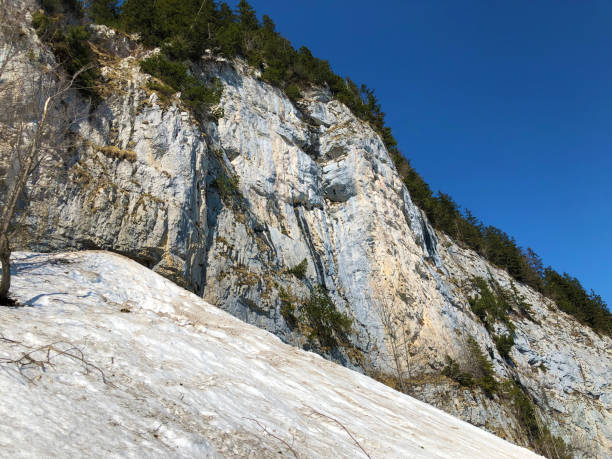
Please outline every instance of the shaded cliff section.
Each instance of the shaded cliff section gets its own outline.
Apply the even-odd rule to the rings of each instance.
[[[371,375],[523,446],[533,443],[512,402],[500,394],[486,395],[480,388],[466,389],[442,374],[447,354],[459,362],[468,359],[466,340],[472,336],[491,361],[497,379],[518,381],[554,434],[575,446],[575,455],[604,455],[612,440],[610,412],[610,338],[600,337],[559,311],[552,302],[522,285],[515,287],[532,307],[531,318],[514,311],[509,314],[518,338],[507,359],[498,353],[493,334],[470,310],[471,279],[482,276],[510,289],[511,277],[433,229],[409,197],[384,146],[375,132],[323,89],[310,88],[295,105],[282,92],[262,82],[257,71],[242,63],[209,56],[190,69],[199,78],[219,77],[224,86],[221,107],[224,117],[202,121],[194,119],[175,96],[165,101],[147,84],[151,79],[139,71],[138,61],[149,53],[133,42],[125,54],[117,53],[117,36],[108,28],[92,26],[93,42],[100,53],[102,79],[107,90],[103,99],[74,132],[75,144],[71,159],[61,164],[46,164],[34,178],[28,192],[32,205],[20,216],[14,238],[18,247],[37,250],[102,249],[119,252],[131,257],[245,321],[275,333],[284,340]],[[325,288],[336,309],[352,318],[352,333],[338,337],[334,346],[322,346],[299,311],[317,285]],[[31,46],[35,53],[48,53],[30,29]],[[301,277],[291,271],[305,259],[307,265]]]

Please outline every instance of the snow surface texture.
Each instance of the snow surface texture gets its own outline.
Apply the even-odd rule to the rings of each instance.
[[[481,457],[528,458],[536,455],[353,371],[282,343],[276,336],[242,322],[131,260],[107,252],[83,252],[48,255],[25,253],[15,254],[13,294],[25,307],[0,309],[0,449],[2,456],[19,457],[65,456],[186,457],[367,457]],[[35,361],[49,361],[40,365],[23,357],[20,364],[12,362],[27,354]]]

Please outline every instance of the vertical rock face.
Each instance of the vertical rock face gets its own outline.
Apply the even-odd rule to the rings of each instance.
[[[226,154],[239,181],[240,193],[248,204],[248,212],[259,223],[253,232],[266,243],[260,252],[272,252],[272,262],[261,266],[250,256],[240,257],[240,253],[248,253],[253,242],[235,230],[236,213],[226,208],[225,213],[232,216],[212,230],[234,249],[229,257],[217,257],[214,243],[209,252],[207,271],[227,273],[222,283],[207,282],[204,293],[206,298],[218,304],[240,303],[235,286],[241,283],[232,278],[232,258],[259,276],[265,272],[279,284],[304,294],[304,286],[323,285],[330,291],[338,307],[349,312],[355,321],[356,341],[359,348],[367,352],[376,366],[387,367],[383,342],[385,333],[379,315],[380,303],[397,301],[405,304],[398,294],[408,299],[406,285],[396,285],[398,272],[412,272],[418,264],[423,272],[430,269],[424,258],[435,260],[435,236],[406,192],[379,137],[343,105],[323,91],[312,91],[297,108],[280,92],[248,74],[248,69],[236,69],[223,64],[212,69],[226,86],[222,102],[224,114],[211,136]],[[275,321],[281,334],[286,327],[275,309],[276,302],[254,297]],[[304,282],[298,282],[283,272],[304,260],[308,265]],[[261,289],[255,288],[252,293],[256,296]]]
[[[208,151],[204,135],[187,113],[174,106],[160,107],[155,96],[144,92],[143,76],[138,72],[136,58],[130,57],[102,70],[109,85],[103,90],[106,97],[85,120],[75,126],[71,134],[72,154],[60,159],[55,158],[43,165],[30,192],[32,203],[28,210],[27,231],[14,234],[19,243],[48,250],[62,249],[66,247],[91,248],[109,248],[127,254],[183,285],[196,289],[201,278],[201,264],[205,254],[206,222],[205,186],[203,180],[207,173]]]
[[[478,389],[467,390],[441,374],[447,355],[459,361],[468,360],[466,341],[471,335],[492,362],[498,379],[515,378],[534,401],[551,431],[573,446],[576,456],[605,456],[612,446],[611,339],[599,336],[558,310],[553,303],[523,285],[513,285],[509,275],[432,229],[421,211],[414,206],[379,136],[325,90],[313,88],[295,105],[281,91],[261,81],[255,71],[242,63],[209,58],[192,70],[197,74],[219,77],[224,87],[221,105],[224,115],[216,122],[197,123],[181,106],[178,99],[164,103],[146,87],[147,77],[139,72],[137,62],[143,51],[132,47],[126,58],[110,54],[102,71],[108,85],[104,100],[74,132],[75,148],[69,160],[46,165],[32,181],[30,191],[32,204],[19,220],[22,230],[14,236],[18,246],[39,250],[97,248],[114,250],[130,256],[240,318],[277,334],[286,342],[317,350],[327,357],[387,381],[432,404],[523,446],[530,442],[513,404],[499,395],[487,396]],[[516,329],[516,343],[506,360],[499,355],[491,335],[469,308],[470,280],[476,276],[492,279],[504,288],[514,288],[531,306],[531,317],[514,310],[510,318]],[[286,309],[307,300],[313,287],[324,285],[337,308],[353,318],[352,334],[336,347],[320,347],[307,338],[303,328],[291,322]],[[306,259],[307,269],[302,279],[288,271]],[[95,28],[100,43],[110,40],[108,28]],[[34,49],[44,52],[32,35]]]

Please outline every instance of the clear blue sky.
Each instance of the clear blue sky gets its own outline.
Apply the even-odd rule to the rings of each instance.
[[[532,247],[550,266],[578,277],[587,289],[593,289],[612,305],[612,2],[606,0],[572,1],[568,0],[458,1],[404,1],[318,0],[289,2],[285,0],[250,0],[260,16],[267,13],[277,23],[277,29],[297,47],[306,45],[317,57],[328,59],[336,72],[375,89],[401,150],[434,190],[443,190],[485,222],[503,229],[525,247]]]

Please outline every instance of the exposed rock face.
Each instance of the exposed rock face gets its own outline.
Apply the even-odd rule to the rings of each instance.
[[[354,320],[350,344],[317,351],[339,362],[368,373],[400,380],[409,393],[524,446],[529,442],[510,403],[495,395],[491,400],[478,390],[469,391],[440,375],[447,354],[460,361],[466,359],[466,338],[471,335],[489,353],[498,378],[516,378],[536,402],[551,431],[573,446],[577,456],[606,456],[612,445],[612,340],[599,336],[560,311],[551,302],[523,285],[514,286],[532,307],[531,320],[517,311],[511,315],[517,337],[508,362],[500,356],[490,334],[469,309],[469,280],[475,276],[490,277],[507,289],[512,285],[509,275],[433,230],[404,187],[383,144],[373,130],[322,89],[311,89],[297,107],[279,90],[258,79],[256,72],[242,63],[209,58],[193,71],[205,77],[217,76],[225,86],[221,104],[224,114],[217,122],[197,123],[176,101],[165,105],[146,88],[147,77],[138,71],[138,48],[130,56],[109,58],[103,71],[110,88],[104,100],[76,132],[80,142],[73,159],[35,177],[31,193],[33,203],[23,220],[26,230],[17,235],[19,246],[39,250],[61,250],[71,248],[100,248],[118,251],[140,261],[239,318],[273,332],[287,342],[308,348],[314,346],[296,329],[292,329],[282,311],[281,292],[296,302],[305,300],[314,286],[325,285],[339,310],[347,312]],[[306,275],[302,281],[286,271],[307,259]],[[98,27],[96,34],[109,41],[108,31]]]

